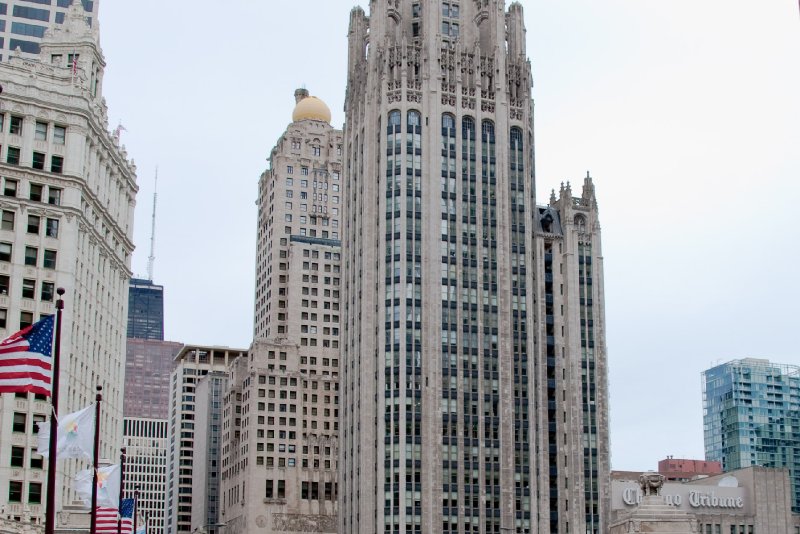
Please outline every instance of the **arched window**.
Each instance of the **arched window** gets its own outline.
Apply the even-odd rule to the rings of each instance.
[[[462,120],[462,139],[467,140],[475,140],[475,123],[473,118],[468,116],[464,116]]]
[[[455,130],[455,119],[452,115],[448,114],[444,114],[442,117],[442,126],[443,130],[447,129],[448,130]]]
[[[401,122],[401,114],[399,110],[392,110],[389,114],[388,122],[388,126],[392,127],[395,126],[400,126]]]
[[[580,233],[586,233],[586,219],[581,213],[575,216],[574,222],[576,229]]]
[[[407,116],[407,123],[410,132],[411,127],[419,127],[420,123],[421,117],[419,112],[414,110],[409,110]]]
[[[511,130],[511,147],[512,151],[523,151],[523,137],[521,129],[517,127],[513,127]]]
[[[455,119],[453,115],[443,113],[441,123],[442,123],[441,136],[442,162],[441,177],[442,192],[455,193],[456,165],[456,138]]]
[[[495,140],[495,133],[493,121],[487,120],[482,121],[482,141],[486,144],[488,142],[494,144]]]

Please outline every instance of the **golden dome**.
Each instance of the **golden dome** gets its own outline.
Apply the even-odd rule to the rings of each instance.
[[[292,118],[293,122],[304,120],[316,120],[330,123],[331,119],[331,113],[329,107],[319,98],[312,96],[306,96],[297,102],[292,114]]]

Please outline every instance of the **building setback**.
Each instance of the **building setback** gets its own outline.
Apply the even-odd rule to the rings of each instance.
[[[18,50],[21,55],[28,58],[36,58],[48,27],[63,24],[67,17],[68,11],[72,4],[82,5],[85,19],[89,25],[95,27],[99,4],[99,0],[6,0],[0,3],[0,34],[0,61],[6,60],[13,52]]]
[[[588,175],[578,195],[566,184],[547,206],[535,205],[531,66],[526,57],[522,6],[497,0],[475,2],[371,1],[369,17],[358,7],[351,12],[344,148],[342,337],[339,490],[339,533],[397,533],[606,532],[608,516],[609,488],[608,420],[602,250],[594,185]]]
[[[248,357],[235,361],[224,401],[222,471],[222,502],[227,534],[242,534],[250,532],[336,532],[339,340],[340,270],[339,210],[341,203],[341,132],[330,126],[330,111],[324,103],[301,88],[295,93],[296,103],[292,122],[271,151],[270,167],[259,179],[259,219],[256,274],[255,337]]]
[[[59,410],[62,415],[85,407],[93,402],[97,384],[103,386],[103,407],[101,423],[101,458],[117,458],[122,442],[123,379],[127,302],[136,185],[135,168],[115,138],[107,131],[107,109],[101,92],[105,62],[98,43],[97,31],[86,24],[83,7],[71,7],[63,24],[49,28],[41,41],[41,54],[26,59],[14,57],[0,63],[0,176],[2,183],[0,237],[0,336],[4,337],[54,311],[55,287],[66,288],[62,336]],[[29,513],[34,522],[43,521],[46,474],[42,458],[34,454],[36,423],[49,413],[49,403],[36,397],[5,395],[0,411],[0,506],[19,519]],[[75,497],[68,480],[84,463],[71,460],[59,463],[60,504],[70,504]]]
[[[764,359],[745,358],[724,363],[703,372],[703,403],[704,435],[706,459],[721,462],[724,472],[751,466],[778,467],[787,467],[793,495],[792,510],[800,514],[800,366],[772,363]]]

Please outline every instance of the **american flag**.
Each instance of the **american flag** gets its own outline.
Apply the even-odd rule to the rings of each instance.
[[[50,396],[51,387],[51,361],[54,320],[54,316],[47,316],[0,342],[0,393],[12,392],[17,393],[31,392]]]
[[[122,525],[121,534],[133,534],[133,523],[134,499],[123,499],[121,502],[120,514],[116,508],[109,508],[97,507],[97,528],[96,532],[99,534],[118,534],[118,520],[120,516]]]

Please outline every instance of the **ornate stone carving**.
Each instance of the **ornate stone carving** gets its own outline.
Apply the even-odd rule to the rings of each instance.
[[[336,516],[328,515],[319,515],[285,514],[277,513],[273,515],[274,530],[280,532],[306,532],[337,533],[337,520]]]
[[[665,478],[663,475],[653,472],[649,472],[639,475],[639,484],[644,496],[656,496],[660,495],[664,484]]]

